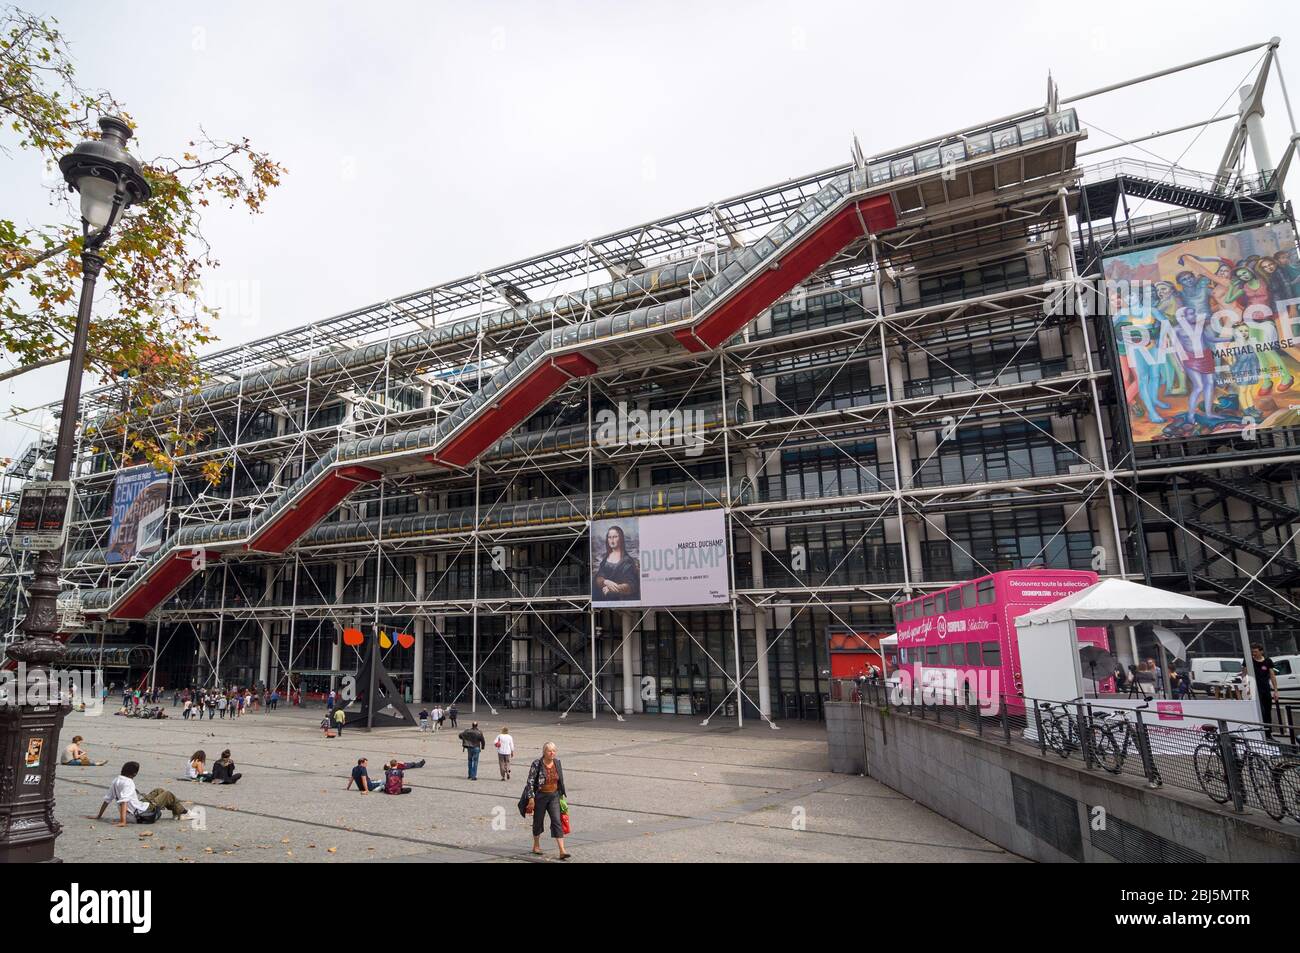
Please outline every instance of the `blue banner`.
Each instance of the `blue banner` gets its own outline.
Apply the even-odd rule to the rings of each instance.
[[[111,564],[125,562],[148,555],[159,547],[164,527],[168,498],[168,474],[146,465],[125,470],[118,474],[114,486],[112,516],[106,561]]]

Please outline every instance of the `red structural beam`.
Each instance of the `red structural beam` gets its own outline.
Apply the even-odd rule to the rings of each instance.
[[[589,375],[597,370],[595,363],[580,354],[570,353],[548,360],[527,375],[496,402],[474,419],[444,446],[437,451],[434,460],[439,463],[459,467],[466,466],[507,433],[530,416],[569,380]]]
[[[779,259],[776,263],[759,274],[702,320],[690,327],[673,332],[679,341],[688,351],[699,352],[718,347],[758,314],[807,278],[858,237],[893,227],[897,222],[888,196],[878,196],[847,205]]]
[[[380,478],[381,472],[358,464],[332,469],[294,504],[281,511],[246,544],[246,549],[269,553],[280,553],[284,551],[333,509],[360,484],[374,482]]]
[[[220,553],[208,551],[185,550],[174,553],[158,562],[147,577],[130,593],[120,606],[108,612],[110,618],[132,620],[142,619],[155,607],[163,602],[197,571],[195,565],[201,554],[203,563],[220,560]]]

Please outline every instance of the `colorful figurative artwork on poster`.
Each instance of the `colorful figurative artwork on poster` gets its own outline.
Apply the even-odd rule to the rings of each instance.
[[[116,477],[114,485],[110,529],[106,560],[110,564],[126,562],[146,556],[157,550],[161,543],[168,502],[169,474],[146,464],[121,471]]]
[[[1103,273],[1133,442],[1146,443],[1230,433],[1252,434],[1260,428],[1300,426],[1300,273],[1294,232],[1286,225],[1267,225],[1113,256],[1104,261]]]

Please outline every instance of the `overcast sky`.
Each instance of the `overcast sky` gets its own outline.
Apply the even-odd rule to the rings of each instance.
[[[135,150],[143,156],[178,153],[200,125],[216,138],[246,137],[287,166],[290,173],[257,219],[226,210],[211,213],[204,228],[223,266],[213,275],[212,296],[227,309],[216,328],[226,346],[846,160],[854,132],[869,155],[1042,103],[1049,69],[1066,96],[1278,35],[1282,68],[1300,110],[1300,3],[1050,3],[658,2],[293,3],[25,2],[20,5],[59,18],[85,86],[106,87],[126,104],[139,126]],[[1235,108],[1236,90],[1258,57],[1250,54],[1078,105],[1092,139],[1084,147],[1174,127]],[[0,177],[0,213],[22,221],[50,220],[38,161],[15,154]],[[1153,154],[1195,168],[1215,168],[1229,124],[1147,143]],[[61,393],[66,365],[0,384],[0,408],[45,403]],[[1272,83],[1266,119],[1276,159],[1290,132],[1278,87]],[[0,423],[0,456],[16,454],[32,435],[11,423]]]

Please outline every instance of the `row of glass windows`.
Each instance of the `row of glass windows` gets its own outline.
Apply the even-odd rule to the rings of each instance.
[[[967,390],[975,387],[1038,380],[1062,374],[1067,366],[1064,358],[1046,360],[1042,357],[1040,344],[1036,336],[1028,340],[996,339],[933,351],[929,359],[927,376],[911,379],[905,385],[906,397],[923,396]]]
[[[764,499],[773,500],[815,499],[893,489],[893,464],[879,462],[877,456],[877,442],[873,440],[841,445],[812,447],[781,452],[781,475],[761,474],[760,487]]]
[[[982,426],[963,426],[940,445],[937,453],[924,457],[919,455],[914,462],[914,485],[920,487],[947,486],[1063,473],[1072,465],[1085,462],[1077,442],[1060,441],[1052,436],[1050,421],[1041,420],[1025,423],[1016,422]]]
[[[961,138],[889,160],[871,163],[868,168],[868,179],[873,184],[880,184],[994,153],[1008,150],[1055,135],[1064,135],[1078,130],[1077,117],[1074,110],[1064,110],[1050,115],[1038,116],[983,132],[966,135]]]
[[[972,608],[978,605],[991,605],[995,599],[995,581],[991,578],[971,582],[956,588],[904,603],[896,607],[895,618],[900,622],[939,615],[956,610]]]
[[[1031,283],[1028,261],[1025,257],[1020,256],[922,277],[918,283],[920,298],[919,305],[923,307],[1025,287]]]
[[[928,666],[976,666],[996,668],[1001,666],[1000,646],[998,642],[984,642],[973,641],[901,648],[898,656],[901,663],[908,664],[922,664]]]
[[[873,379],[873,363],[864,360],[851,363],[831,365],[779,375],[772,392],[762,392],[754,410],[756,418],[767,419],[866,405],[882,401],[886,396],[884,381]]]

